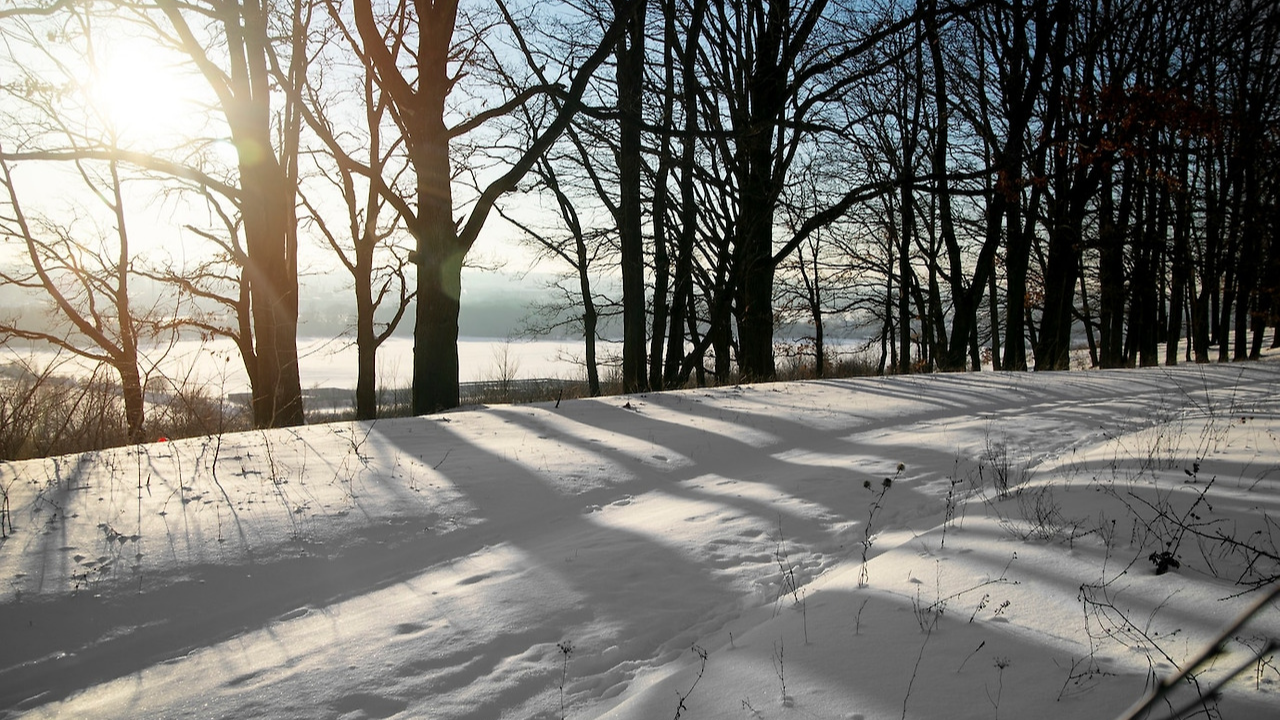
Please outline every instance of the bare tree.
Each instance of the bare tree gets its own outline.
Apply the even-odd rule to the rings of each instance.
[[[536,181],[535,191],[542,190],[553,195],[562,229],[545,230],[498,207],[503,218],[518,228],[538,249],[541,257],[561,262],[572,270],[572,278],[554,285],[565,302],[548,301],[539,311],[547,321],[539,327],[541,331],[552,330],[566,325],[562,318],[568,304],[573,325],[579,326],[584,342],[584,363],[590,396],[598,396],[602,393],[597,343],[602,314],[599,301],[593,291],[592,275],[598,267],[615,258],[616,243],[607,230],[586,227],[579,211],[579,203],[571,195],[575,190],[562,181],[558,168],[567,165],[555,162],[554,156],[549,155],[539,160],[532,173]],[[575,139],[574,150],[585,150],[584,144]],[[590,173],[590,163],[583,163],[583,167]],[[571,129],[566,135],[577,135]]]
[[[283,111],[276,114],[272,98],[271,43],[281,30],[295,42],[285,80],[289,87],[298,87],[303,76],[305,54],[295,46],[305,38],[297,23],[301,21],[301,0],[283,7],[283,18],[273,17],[274,6],[258,0],[199,0],[189,3],[176,0],[155,0],[154,5],[131,5],[163,41],[185,53],[212,90],[236,151],[237,165],[232,193],[244,239],[243,280],[248,286],[254,343],[252,401],[255,424],[261,427],[297,425],[304,422],[297,349],[298,289],[296,193],[298,177],[297,152],[301,122],[293,93],[287,93]],[[283,28],[271,26],[279,20]]]
[[[134,300],[134,250],[121,162],[110,155],[117,145],[117,129],[77,93],[67,94],[64,59],[44,44],[54,37],[74,56],[79,56],[93,72],[98,64],[92,41],[92,20],[88,14],[70,9],[58,23],[48,27],[30,27],[19,13],[6,16],[6,37],[27,52],[27,67],[48,67],[52,78],[25,69],[21,81],[6,85],[4,95],[11,132],[0,138],[0,237],[19,246],[22,261],[12,268],[0,268],[0,283],[31,291],[49,300],[54,322],[38,324],[0,317],[0,343],[12,337],[39,341],[111,367],[120,379],[127,441],[137,443],[145,438],[144,380],[147,368],[141,345],[172,338],[173,318],[160,313],[159,300],[150,307],[139,307]],[[63,186],[64,192],[81,200],[50,212],[29,209],[28,199],[42,196],[51,183],[78,179],[82,192]]]
[[[131,269],[130,238],[118,164],[109,161],[102,177],[85,163],[76,166],[87,188],[96,195],[115,219],[114,233],[97,237],[93,231],[28,216],[10,163],[0,147],[0,181],[5,191],[5,210],[0,219],[0,233],[24,246],[30,272],[0,271],[0,282],[45,292],[69,331],[57,333],[28,328],[18,323],[0,320],[0,341],[13,337],[44,342],[112,367],[119,376],[123,393],[128,442],[142,442],[145,437],[144,387],[140,341],[155,340],[173,324],[156,320],[158,308],[135,308],[130,291]]]
[[[309,132],[304,141],[314,144],[300,154],[309,162],[312,178],[302,177],[298,196],[307,213],[303,223],[312,226],[352,278],[357,358],[356,419],[366,420],[378,418],[377,351],[395,331],[415,296],[405,272],[409,263],[407,250],[395,242],[404,229],[400,214],[388,205],[389,187],[399,187],[408,169],[401,138],[385,138],[386,130],[395,130],[389,116],[390,106],[370,66],[352,60],[350,48],[359,46],[334,3],[325,2],[319,19],[310,15],[320,3],[302,4],[299,30],[307,30],[294,36],[296,52],[308,53],[306,76],[300,84],[290,85],[287,65],[273,52],[273,70],[281,86],[297,91],[296,104]],[[404,36],[392,34],[384,39],[389,46],[404,42]],[[335,192],[341,203],[326,202]],[[380,309],[390,316],[379,320]],[[295,43],[300,35],[307,41]],[[330,211],[336,205],[342,212]]]
[[[595,51],[576,61],[569,87],[531,85],[522,92],[475,113],[450,128],[446,122],[448,102],[465,69],[451,70],[452,63],[461,66],[476,46],[474,41],[459,47],[452,40],[460,16],[457,0],[443,0],[431,3],[402,0],[376,10],[371,0],[357,0],[353,5],[355,34],[359,39],[359,55],[374,71],[406,148],[417,181],[413,206],[400,197],[387,199],[399,209],[416,241],[417,287],[414,362],[414,412],[425,413],[455,407],[459,401],[457,340],[462,264],[498,198],[513,189],[568,125],[594,72],[609,57],[626,24],[615,17]],[[492,119],[501,117],[534,97],[558,94],[561,108],[530,146],[517,153],[505,172],[482,189],[462,223],[454,222],[450,143]],[[406,37],[416,39],[416,46],[386,45],[387,27],[402,27]]]

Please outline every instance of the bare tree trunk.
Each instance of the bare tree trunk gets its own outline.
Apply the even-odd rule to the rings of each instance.
[[[418,174],[418,215],[414,234],[418,243],[417,264],[417,301],[414,337],[413,410],[415,414],[426,414],[457,407],[460,401],[458,348],[461,272],[465,252],[459,245],[453,218],[447,143],[443,130],[443,95],[440,95],[439,113],[431,113],[432,125],[438,120],[438,134],[429,132],[425,135],[439,139],[411,149]]]
[[[130,237],[127,228],[118,163],[113,161],[109,163],[112,196],[111,207],[115,215],[116,233],[119,242],[115,268],[115,284],[114,297],[119,339],[114,348],[107,348],[115,358],[114,366],[120,378],[126,417],[127,438],[130,443],[142,443],[145,439],[145,410],[144,405],[145,393],[139,370],[139,341],[135,326],[136,321],[131,303],[130,280]]]
[[[901,227],[897,251],[898,259],[899,295],[897,303],[899,344],[896,367],[899,374],[908,374],[912,372],[911,345],[911,289],[914,284],[914,271],[911,264],[911,256],[917,230],[915,213],[914,162],[916,140],[913,133],[907,133],[910,137],[903,137],[900,198]],[[913,126],[918,126],[922,93],[916,93],[915,109]],[[921,331],[929,321],[926,315],[921,314]]]
[[[1185,306],[1191,272],[1190,244],[1191,222],[1189,200],[1187,193],[1189,170],[1189,154],[1185,151],[1179,153],[1177,173],[1181,190],[1176,193],[1173,234],[1174,241],[1167,330],[1165,336],[1166,347],[1165,364],[1171,366],[1177,364],[1179,347],[1182,336],[1182,319],[1185,313]]]
[[[652,223],[654,231],[654,286],[648,360],[648,387],[655,390],[664,389],[664,346],[668,333],[667,324],[671,314],[670,297],[673,269],[670,253],[672,231],[668,223],[668,208],[673,197],[668,187],[675,163],[672,132],[663,132],[659,141],[658,166],[653,187],[653,200]],[[674,130],[676,99],[676,62],[680,40],[676,26],[676,7],[668,0],[662,4],[663,26],[663,78],[665,89],[662,95],[662,125],[664,129]]]
[[[372,278],[372,243],[357,248],[355,270],[353,274],[356,315],[357,378],[355,399],[357,420],[372,420],[378,418],[377,377],[376,363],[378,344],[375,326]]]
[[[32,269],[17,276],[0,267],[0,284],[41,291],[53,302],[56,314],[67,321],[76,332],[57,335],[0,320],[0,338],[11,336],[48,343],[85,358],[111,366],[120,378],[125,415],[126,442],[137,443],[145,441],[145,396],[139,368],[138,323],[130,297],[131,253],[117,161],[108,162],[109,187],[98,187],[92,176],[81,168],[81,177],[113,215],[117,245],[115,258],[105,258],[96,266],[95,253],[77,241],[69,229],[52,227],[39,234],[28,220],[7,157],[0,145],[0,183],[7,200],[5,234],[23,246]],[[84,340],[73,340],[71,335],[78,335]],[[51,240],[44,239],[43,234],[53,235]]]
[[[678,54],[681,67],[682,93],[681,102],[684,119],[684,130],[679,168],[680,214],[680,227],[676,245],[676,254],[670,302],[669,333],[667,339],[662,388],[674,388],[680,381],[682,361],[685,356],[685,326],[688,319],[693,290],[693,258],[698,215],[695,187],[696,159],[696,133],[699,122],[698,102],[700,85],[696,57],[707,9],[707,0],[695,0],[684,44]],[[668,7],[667,12],[674,15],[674,8]]]
[[[623,332],[622,379],[624,392],[635,392],[647,389],[645,286],[644,281],[644,242],[641,217],[642,195],[641,125],[644,93],[643,87],[645,40],[645,4],[614,0],[615,16],[624,18],[626,30],[616,44],[616,73],[620,134],[619,163],[619,226],[623,299]]]
[[[750,14],[751,48],[754,52],[747,74],[741,127],[737,127],[740,204],[734,255],[735,285],[735,309],[738,327],[739,369],[744,379],[751,381],[772,380],[776,375],[773,341],[773,287],[775,272],[773,257],[773,224],[777,199],[777,181],[774,154],[774,136],[786,102],[788,68],[779,64],[789,50],[784,44],[787,23],[791,20],[789,4],[776,1],[764,2]]]
[[[286,106],[279,149],[273,140],[271,108],[272,76],[269,65],[268,7],[259,0],[242,0],[231,6],[235,11],[214,13],[221,21],[221,31],[228,45],[230,72],[225,74],[211,63],[200,41],[188,25],[183,6],[173,0],[157,0],[187,54],[195,60],[218,95],[236,149],[241,191],[239,205],[245,240],[244,276],[249,285],[255,350],[252,395],[254,422],[260,428],[303,424],[304,419],[296,342],[298,318],[297,247],[295,206],[296,164],[299,120],[296,109]]]
[[[1089,304],[1083,256],[1081,256],[1080,266],[1077,271],[1079,283],[1079,290],[1081,302],[1080,318],[1086,334],[1086,340],[1090,355],[1091,367],[1098,368],[1100,363],[1097,343],[1094,330],[1094,323]]]
[[[949,278],[952,306],[952,321],[950,338],[938,337],[939,355],[936,359],[943,371],[965,370],[970,351],[976,340],[978,307],[986,285],[987,274],[992,270],[995,250],[999,245],[999,237],[987,236],[976,261],[972,278],[967,284],[962,253],[956,233],[948,164],[949,148],[950,102],[936,2],[930,2],[930,11],[923,17],[924,36],[931,58],[935,115],[934,141],[931,161],[937,206],[938,229],[949,258]]]
[[[620,41],[626,24],[619,19],[639,10],[637,0],[625,1],[626,12],[615,16],[598,46],[581,60],[568,90],[556,97],[557,111],[549,123],[520,153],[507,171],[484,187],[459,229],[453,217],[449,148],[451,139],[494,115],[505,114],[529,97],[521,92],[515,100],[451,129],[445,126],[446,99],[460,76],[451,76],[452,38],[459,13],[457,0],[412,3],[412,12],[416,12],[416,41],[411,68],[406,69],[386,43],[370,0],[357,0],[352,4],[361,59],[372,67],[403,134],[417,179],[417,211],[387,188],[388,198],[405,217],[417,244],[417,305],[415,318],[413,411],[419,415],[456,407],[459,402],[458,355],[457,346],[462,264],[499,198],[512,190],[567,128],[578,109],[591,77]],[[410,5],[401,5],[401,12],[410,14]]]
[[[583,302],[582,314],[584,339],[584,360],[586,368],[589,396],[598,398],[602,393],[597,356],[598,312],[591,294],[590,280],[587,270],[587,257],[585,244],[578,242],[578,254],[580,262],[579,279]]]
[[[1130,180],[1130,163],[1126,161],[1122,186],[1122,196],[1118,219],[1113,199],[1112,174],[1109,170],[1103,174],[1100,204],[1099,255],[1099,275],[1100,293],[1099,300],[1100,346],[1099,364],[1103,368],[1117,368],[1125,366],[1124,337],[1125,280],[1123,228],[1128,225],[1130,198],[1132,194]]]

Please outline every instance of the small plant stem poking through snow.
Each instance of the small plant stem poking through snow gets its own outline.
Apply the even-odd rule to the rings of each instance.
[[[1068,697],[1089,691],[1096,683],[1099,678],[1111,674],[1103,671],[1098,665],[1094,654],[1091,650],[1090,654],[1078,659],[1073,656],[1066,678],[1055,700],[1060,701]]]
[[[7,488],[0,488],[0,496],[3,496],[0,500],[0,538],[6,538],[13,533],[13,528],[11,516],[9,495]]]
[[[994,699],[992,696],[988,687],[987,692],[988,699],[992,704],[995,711],[995,715],[998,720],[998,713],[1003,687],[1003,670],[1011,665],[1011,661],[1006,657],[996,657],[994,661],[995,666],[998,670],[998,684]]]
[[[1031,480],[1030,463],[1015,465],[1011,459],[1008,444],[992,440],[988,435],[985,448],[978,466],[979,478],[989,475],[998,499],[1004,500],[1019,492],[1019,488]]]
[[[962,671],[965,664],[985,646],[985,640],[980,642],[979,646],[967,656],[961,664],[957,669],[957,675]]]
[[[790,562],[782,527],[781,518],[779,518],[778,542],[775,551],[775,558],[780,571],[779,592],[778,600],[790,593],[799,605],[798,585],[794,571],[794,567]]]
[[[799,602],[802,615],[802,625],[805,644],[808,646],[809,642],[807,620],[807,605],[805,601],[805,593],[802,589],[800,592],[800,598]]]
[[[945,502],[945,508],[944,517],[941,534],[940,549],[945,548],[946,536],[948,527],[953,523],[958,502],[956,487],[964,481],[953,475],[949,480],[949,485]]]
[[[865,598],[859,606],[859,608],[855,616],[855,635],[859,635],[860,631],[861,619],[862,613],[868,603],[870,598]]]
[[[973,622],[977,614],[986,607],[990,599],[990,594],[985,592],[983,596],[976,607],[969,620],[969,624]]]
[[[780,681],[780,702],[783,707],[791,707],[793,703],[792,699],[787,693],[785,675],[785,641],[781,639],[775,644],[773,657],[775,672]]]
[[[704,675],[708,656],[707,650],[698,645],[694,644],[690,650],[700,658],[700,664],[697,676],[687,692],[678,695],[678,703],[675,715],[673,720],[680,720],[683,713],[688,709],[685,702],[693,692]]]
[[[807,631],[807,609],[805,601],[805,593],[798,588],[798,583],[794,570],[794,565],[790,562],[782,529],[781,517],[779,520],[779,538],[775,556],[781,575],[780,582],[779,601],[786,594],[792,595],[795,605],[802,613],[802,619],[804,631],[805,645],[809,643]]]
[[[907,715],[907,708],[914,684],[919,672],[920,665],[924,654],[936,624],[930,624],[925,633],[925,638],[922,644],[909,681],[903,701],[902,719],[905,720]]]
[[[879,491],[869,507],[868,512],[868,519],[864,529],[864,537],[861,542],[862,546],[862,562],[859,574],[859,587],[866,587],[869,580],[867,565],[869,552],[873,544],[874,526],[874,520],[882,506],[885,494],[897,478],[899,478],[905,470],[905,464],[899,462],[896,474],[891,478],[887,477],[882,480]],[[863,482],[863,487],[874,492],[871,481],[867,480]]]
[[[565,720],[567,716],[565,703],[564,690],[567,683],[567,667],[569,659],[574,649],[573,642],[566,640],[556,644],[562,655],[562,678],[559,686],[560,700],[561,720]]]

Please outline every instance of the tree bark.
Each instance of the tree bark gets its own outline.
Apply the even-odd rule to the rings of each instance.
[[[1125,290],[1126,273],[1124,263],[1124,239],[1123,228],[1128,224],[1131,189],[1131,163],[1126,161],[1124,167],[1119,214],[1117,219],[1113,194],[1112,171],[1102,174],[1101,183],[1099,243],[1099,310],[1100,340],[1099,360],[1101,368],[1120,368],[1126,365],[1124,346]]]
[[[297,247],[295,204],[298,115],[286,102],[279,149],[273,141],[271,107],[272,77],[269,65],[268,7],[259,0],[239,0],[217,14],[229,53],[229,73],[225,73],[212,62],[183,14],[184,7],[173,0],[159,0],[159,4],[185,51],[200,68],[218,96],[236,150],[240,192],[238,204],[245,238],[244,277],[249,286],[253,332],[255,371],[250,373],[254,422],[259,428],[298,425],[304,422],[296,340],[298,319]]]
[[[670,300],[669,334],[667,339],[662,388],[671,389],[682,383],[681,376],[682,362],[685,356],[685,327],[689,314],[688,309],[692,301],[694,249],[698,217],[697,199],[695,192],[695,176],[697,172],[696,133],[699,123],[698,105],[700,89],[696,58],[707,10],[708,0],[695,0],[685,40],[679,54],[682,86],[681,103],[684,120],[679,167],[680,225],[676,241],[676,250]]]
[[[643,189],[642,184],[641,132],[645,41],[645,4],[628,3],[624,0],[614,0],[615,16],[625,18],[625,31],[616,44],[616,70],[617,104],[620,125],[618,214],[623,300],[623,330],[622,373],[623,393],[637,392],[647,389],[645,285],[644,280],[644,242],[641,213]]]
[[[747,79],[745,124],[738,139],[740,200],[734,260],[736,274],[735,299],[739,346],[738,362],[741,375],[746,381],[768,381],[776,376],[773,342],[773,225],[777,191],[774,170],[773,141],[786,93],[787,68],[778,65],[783,46],[784,25],[790,17],[787,2],[769,0],[755,11],[763,15],[753,20],[754,61]]]

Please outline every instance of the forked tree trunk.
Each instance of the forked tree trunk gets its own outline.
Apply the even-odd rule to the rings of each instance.
[[[272,79],[268,65],[268,7],[259,0],[247,0],[227,6],[230,12],[218,15],[229,52],[229,73],[225,75],[210,62],[201,41],[191,29],[184,14],[186,8],[171,0],[161,0],[160,5],[184,50],[201,65],[217,93],[237,154],[240,189],[239,207],[246,247],[242,279],[249,287],[254,348],[250,378],[254,422],[257,427],[299,426],[304,420],[296,341],[298,320],[295,193],[298,114],[286,106],[278,158],[272,131]]]

